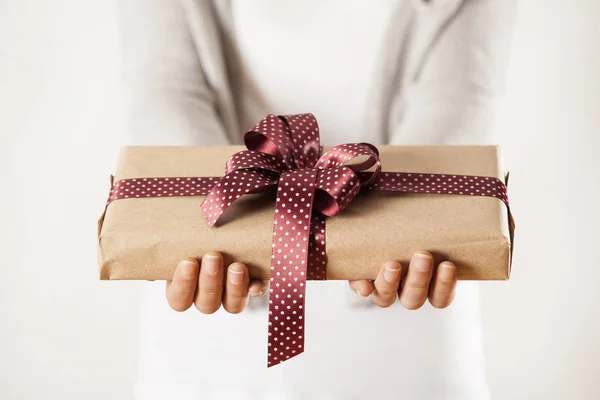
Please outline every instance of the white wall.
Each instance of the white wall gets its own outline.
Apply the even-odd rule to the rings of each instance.
[[[108,175],[115,165],[120,123],[116,108],[118,59],[117,1],[0,1],[0,127],[2,160],[9,156],[10,167],[1,170],[17,190],[16,196],[2,197],[2,221],[0,299],[0,399],[129,399],[135,364],[135,309],[138,284],[133,282],[127,284],[99,282],[95,262],[95,219],[99,216],[108,186]]]
[[[118,138],[123,129],[116,104],[119,94],[117,82],[118,54],[117,2],[6,0],[0,3],[0,181],[4,183],[0,199],[0,399],[74,398],[97,399],[129,398],[135,365],[135,320],[139,283],[97,282],[94,223],[106,195],[107,175],[114,167]],[[600,271],[595,255],[598,244],[600,163],[594,157],[599,146],[600,104],[600,1],[523,1],[520,6],[508,79],[507,103],[498,128],[502,133],[506,162],[512,172],[510,190],[518,227],[513,277],[509,283],[485,283],[483,288],[489,376],[495,399],[600,399],[600,350],[596,339],[600,333],[597,302]]]
[[[600,240],[598,229],[600,222],[600,163],[597,158],[600,138],[600,1],[596,0],[581,1],[522,1],[518,17],[508,77],[506,113],[499,127],[505,138],[505,157],[512,171],[510,187],[518,227],[512,281],[508,284],[490,284],[484,291],[484,310],[491,383],[497,399],[600,399],[600,380],[596,377],[600,371],[600,321],[597,303],[600,299],[597,286],[600,275],[595,257]]]

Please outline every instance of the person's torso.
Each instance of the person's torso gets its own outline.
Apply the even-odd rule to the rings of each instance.
[[[250,127],[266,113],[291,114],[310,112],[315,114],[320,126],[322,143],[329,145],[342,143],[368,141],[380,144],[382,138],[373,136],[373,131],[365,130],[366,118],[374,105],[372,101],[375,91],[385,89],[378,87],[382,53],[386,51],[386,37],[394,14],[394,9],[407,0],[396,0],[347,2],[343,0],[291,2],[282,2],[274,0],[260,0],[256,2],[234,1],[232,7],[233,34],[239,62],[243,72],[237,95],[242,97],[241,107],[242,127]]]
[[[202,315],[193,308],[182,315],[170,310],[164,298],[164,287],[159,283],[149,285],[142,324],[141,362],[137,397],[141,399],[177,398],[182,399],[386,399],[391,398],[439,400],[483,400],[487,398],[482,360],[477,288],[474,283],[462,283],[455,303],[448,310],[438,311],[427,305],[417,312],[405,310],[399,303],[382,310],[351,291],[347,282],[331,282],[309,282],[307,288],[305,353],[274,368],[266,369],[267,298],[251,299],[249,308],[240,315],[229,315],[223,309],[213,315]],[[377,77],[384,38],[391,23],[392,10],[401,0],[347,2],[342,0],[283,2],[274,0],[246,1],[232,1],[232,16],[235,44],[242,75],[234,95],[239,96],[241,128],[248,129],[267,113],[284,114],[311,112],[318,118],[323,144],[365,141],[381,143],[384,139],[365,128],[373,95],[384,89]]]

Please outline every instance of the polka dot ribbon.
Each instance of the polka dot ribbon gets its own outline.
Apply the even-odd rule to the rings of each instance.
[[[214,226],[222,214],[241,196],[277,186],[272,248],[269,307],[268,352],[268,366],[271,367],[304,352],[304,304],[307,280],[326,280],[325,218],[334,216],[341,212],[361,189],[434,194],[450,194],[493,197],[501,200],[508,206],[506,186],[498,178],[460,175],[393,172],[382,172],[378,149],[367,143],[338,145],[321,155],[318,124],[312,114],[280,116],[269,115],[243,136],[247,150],[233,154],[226,163],[226,174],[222,177],[205,177],[145,178],[125,179],[115,182],[111,190],[108,203],[118,199],[207,195],[201,205],[202,212],[209,226]]]

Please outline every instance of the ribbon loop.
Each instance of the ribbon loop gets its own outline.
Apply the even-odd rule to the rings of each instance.
[[[324,169],[318,169],[317,190],[315,198],[314,210],[331,217],[337,215],[353,199],[360,189],[360,180],[354,171],[347,166]]]
[[[287,125],[282,119],[274,115],[270,114],[262,120],[251,130],[244,135],[244,143],[249,150],[272,155],[287,166],[287,169],[295,169],[293,163],[293,153]]]
[[[248,150],[246,150],[234,154],[229,158],[226,164],[226,175],[234,171],[244,169],[255,169],[271,171],[277,173],[281,173],[287,169],[285,164],[276,157],[271,154]]]
[[[289,115],[280,117],[287,123],[289,133],[291,140],[291,144],[295,167],[298,169],[311,168],[315,166],[319,158],[321,152],[319,128],[316,119],[313,114],[301,114],[297,115]]]
[[[364,172],[373,167],[376,167],[372,174],[367,175],[360,174],[360,186],[367,186],[376,180],[381,170],[381,163],[378,150],[373,145],[365,143],[350,143],[336,146],[331,149],[320,158],[316,165],[317,168],[325,169],[334,167],[345,166],[356,172]]]

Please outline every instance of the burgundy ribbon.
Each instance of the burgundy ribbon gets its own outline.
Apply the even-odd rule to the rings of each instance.
[[[325,217],[335,216],[345,208],[361,189],[416,193],[473,195],[499,198],[508,206],[506,187],[503,182],[494,177],[392,172],[382,172],[378,149],[367,143],[338,145],[321,155],[318,124],[312,113],[278,117],[270,114],[244,136],[247,150],[233,154],[226,163],[226,175],[222,177],[193,177],[123,179],[114,183],[108,202],[126,198],[189,196],[207,195],[200,207],[208,224],[213,227],[224,211],[243,195],[277,186],[272,251],[269,308],[268,367],[276,365],[303,352],[304,348],[304,311],[306,280],[326,280]]]

